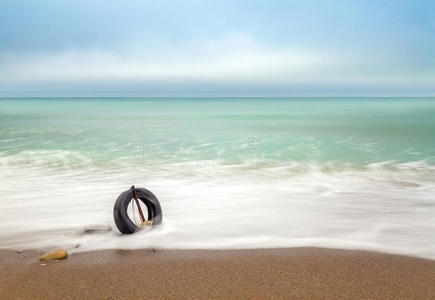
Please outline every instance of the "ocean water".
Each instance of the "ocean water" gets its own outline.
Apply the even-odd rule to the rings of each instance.
[[[374,250],[413,255],[435,259],[435,98],[126,98],[38,98],[12,99],[2,98],[0,105],[0,248],[13,249],[65,247],[73,252],[112,248],[255,248],[311,246]],[[114,225],[112,211],[117,196],[133,184],[150,189],[160,200],[163,211],[163,224],[128,236],[121,236]],[[88,234],[83,229],[109,226],[114,230]]]

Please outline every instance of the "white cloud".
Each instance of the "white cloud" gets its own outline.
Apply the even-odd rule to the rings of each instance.
[[[433,74],[422,76],[418,74],[407,74],[380,67],[384,62],[367,57],[359,57],[345,53],[328,53],[314,49],[310,50],[287,48],[269,48],[258,44],[247,35],[232,35],[208,43],[194,42],[185,44],[181,47],[169,44],[151,47],[136,45],[111,50],[95,49],[73,49],[62,53],[25,55],[8,55],[0,58],[0,83],[29,84],[60,83],[137,82],[167,82],[180,81],[194,83],[210,82],[223,84],[228,83],[234,84],[291,85],[305,84],[310,85],[370,85],[374,86],[393,85],[417,85],[429,86],[435,84],[435,78]]]
[[[216,47],[211,48],[206,46],[193,49],[181,49],[185,52],[180,53],[178,49],[168,53],[168,49],[162,50],[163,54],[145,49],[132,49],[131,51],[122,53],[91,49],[73,50],[52,55],[41,55],[21,57],[9,56],[3,63],[1,81],[49,81],[116,80],[175,80],[179,79],[191,81],[202,80],[218,81],[237,80],[250,82],[260,80],[272,81],[283,80],[282,76],[290,76],[294,79],[310,70],[324,67],[330,63],[330,58],[313,54],[289,50],[271,50],[255,48],[233,48],[230,43],[228,49]]]

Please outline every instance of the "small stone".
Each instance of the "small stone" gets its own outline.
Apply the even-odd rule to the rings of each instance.
[[[41,261],[52,260],[57,260],[66,259],[68,255],[66,250],[62,249],[58,249],[58,250],[53,251],[41,256],[40,259]]]
[[[41,266],[46,266],[46,264],[44,263],[42,264],[39,265]]]
[[[22,250],[17,250],[17,253],[22,253],[24,251]]]
[[[109,226],[99,225],[95,225],[93,226],[85,227],[83,230],[83,234],[97,234],[106,233],[112,231],[112,228]]]

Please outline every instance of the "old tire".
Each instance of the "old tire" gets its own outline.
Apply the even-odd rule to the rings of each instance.
[[[114,218],[115,223],[119,231],[124,234],[130,234],[135,232],[140,229],[130,218],[127,213],[127,209],[130,202],[134,201],[133,196],[133,192],[130,188],[129,190],[125,191],[119,195],[115,203],[113,212]],[[144,210],[144,216],[147,217],[147,220],[152,220],[154,225],[161,224],[162,220],[162,213],[160,204],[156,196],[150,191],[144,188],[136,188],[136,193],[138,198],[144,203],[147,208],[147,212]]]

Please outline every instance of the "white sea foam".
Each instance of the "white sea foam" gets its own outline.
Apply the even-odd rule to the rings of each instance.
[[[82,168],[92,163],[92,160],[78,151],[62,150],[57,149],[55,150],[27,150],[21,151],[13,155],[0,155],[0,167],[33,168],[65,169],[78,168]]]
[[[79,168],[58,168],[65,157],[57,152],[43,156],[56,162],[52,164],[38,162],[31,168],[19,168],[2,160],[0,176],[0,218],[1,222],[0,247],[9,249],[65,247],[73,252],[113,248],[258,248],[308,246],[367,249],[407,254],[435,259],[435,199],[435,167],[425,162],[403,163],[385,162],[356,168],[351,165],[337,167],[333,164],[303,164],[297,163],[277,165],[260,164],[255,162],[234,164],[195,162],[173,163],[101,169],[92,164]],[[112,215],[113,204],[120,192],[129,188],[132,184],[148,188],[156,194],[162,204],[164,220],[162,225],[130,236],[121,236],[115,229]],[[84,234],[82,229],[95,225],[106,225],[114,228],[111,232]],[[76,159],[71,152],[67,159]]]

